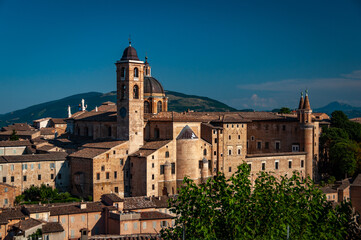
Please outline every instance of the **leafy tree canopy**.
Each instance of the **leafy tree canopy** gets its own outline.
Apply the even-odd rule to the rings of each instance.
[[[282,107],[279,111],[279,113],[283,114],[287,114],[291,113],[291,110],[290,109],[286,107]]]
[[[13,130],[12,135],[10,137],[10,141],[15,141],[19,140],[19,136],[17,135],[15,130]]]
[[[223,174],[211,178],[204,184],[198,185],[188,178],[183,181],[184,186],[180,190],[178,197],[170,201],[170,210],[178,216],[175,222],[175,226],[164,229],[161,233],[164,239],[181,239],[184,233],[186,239],[287,239],[287,229],[289,228],[290,239],[353,239],[356,229],[352,219],[352,212],[350,204],[345,202],[333,208],[331,203],[327,201],[325,196],[313,183],[310,179],[303,179],[296,173],[290,177],[283,177],[279,180],[267,173],[261,171],[253,185],[250,179],[250,170],[247,164],[242,164],[231,178],[227,180]]]

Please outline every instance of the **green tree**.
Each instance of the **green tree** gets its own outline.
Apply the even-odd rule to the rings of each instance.
[[[291,110],[290,109],[286,107],[282,107],[279,112],[279,113],[283,114],[287,114],[291,113]]]
[[[358,146],[353,141],[347,140],[339,140],[330,146],[330,161],[332,165],[333,171],[336,177],[340,178],[338,179],[347,178],[348,176],[352,176],[355,172],[357,167],[357,161],[356,154]]]
[[[19,136],[17,134],[15,130],[13,130],[12,135],[10,137],[10,141],[15,141],[19,140]]]
[[[204,184],[198,185],[188,178],[184,178],[183,185],[178,196],[170,201],[170,210],[178,216],[175,221],[175,226],[164,229],[160,232],[164,239],[181,239],[184,233],[186,239],[287,239],[287,229],[289,228],[290,239],[354,239],[357,231],[352,220],[352,210],[349,203],[344,202],[334,208],[331,203],[327,201],[325,196],[313,183],[310,179],[302,179],[297,172],[289,178],[285,176],[278,180],[273,176],[265,172],[261,172],[253,185],[250,180],[250,170],[247,164],[242,164],[231,178],[227,180],[222,173],[210,179]]]

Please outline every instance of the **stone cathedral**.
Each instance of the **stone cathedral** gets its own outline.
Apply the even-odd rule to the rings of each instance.
[[[252,181],[256,178],[259,171],[271,172],[277,176],[288,175],[297,170],[304,177],[315,178],[318,159],[318,144],[320,132],[320,121],[312,112],[308,95],[301,96],[297,114],[284,115],[268,112],[168,112],[168,99],[160,82],[152,76],[151,68],[147,60],[141,62],[134,47],[130,45],[125,49],[120,60],[115,63],[116,69],[117,103],[106,102],[90,112],[84,109],[69,116],[67,120],[69,134],[74,138],[80,138],[89,140],[80,149],[70,155],[72,193],[81,197],[92,196],[95,201],[100,199],[101,194],[115,193],[122,197],[133,196],[157,196],[177,194],[177,189],[181,186],[183,178],[187,176],[199,183],[221,171],[228,178],[237,170],[237,166],[245,162],[250,166]]]

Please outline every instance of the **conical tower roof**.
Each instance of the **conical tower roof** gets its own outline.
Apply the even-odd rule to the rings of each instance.
[[[297,109],[303,109],[304,103],[303,92],[301,92],[301,96],[299,104],[299,108]]]
[[[306,93],[304,103],[303,109],[306,110],[311,110],[309,99],[308,95],[308,91],[306,89]]]

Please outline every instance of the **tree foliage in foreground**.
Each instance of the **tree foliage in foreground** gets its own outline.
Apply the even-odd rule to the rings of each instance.
[[[229,180],[222,174],[210,179],[204,184],[198,185],[188,178],[184,178],[184,186],[180,190],[178,197],[170,201],[170,210],[177,215],[175,226],[164,229],[161,233],[164,239],[182,239],[184,229],[185,239],[287,239],[287,229],[289,225],[290,239],[356,239],[356,229],[352,217],[351,203],[344,202],[334,208],[331,203],[327,201],[325,196],[313,183],[310,179],[302,180],[297,172],[289,178],[285,176],[278,180],[273,176],[265,172],[261,172],[252,186],[250,179],[250,170],[247,164],[242,164]]]
[[[45,203],[68,202],[78,202],[82,200],[71,196],[71,194],[67,192],[63,193],[59,193],[57,189],[53,189],[53,188],[44,184],[43,183],[40,187],[36,186],[32,186],[29,188],[25,189],[25,191],[20,195],[16,197],[15,202],[18,204],[25,203],[36,203],[40,202]]]

